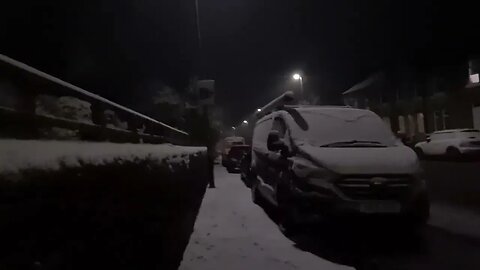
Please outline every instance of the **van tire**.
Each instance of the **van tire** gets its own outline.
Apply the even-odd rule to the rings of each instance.
[[[413,205],[412,209],[408,215],[408,223],[409,223],[415,227],[422,227],[427,224],[428,220],[430,216],[430,204],[429,199],[427,194],[423,194],[417,199]]]
[[[301,224],[301,216],[300,218],[301,213],[299,208],[296,204],[293,198],[292,193],[292,188],[288,173],[282,173],[279,179],[275,192],[276,200],[278,205],[279,221],[279,228],[286,236],[290,236],[294,234],[298,231]]]
[[[281,204],[283,205],[279,205],[279,221],[278,223],[279,227],[283,234],[287,236],[291,236],[298,232],[300,228],[300,219],[299,215],[301,215],[299,211],[298,207],[293,204]]]

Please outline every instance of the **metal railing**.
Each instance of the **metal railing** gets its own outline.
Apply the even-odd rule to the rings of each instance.
[[[82,140],[123,142],[168,143],[186,145],[190,143],[189,134],[145,115],[57,78],[4,55],[0,54],[0,82],[5,81],[14,86],[13,106],[0,107],[0,135],[4,137],[27,138],[40,138],[39,129],[49,127],[55,127],[78,130]],[[91,124],[55,116],[36,114],[37,99],[41,95],[60,97],[64,96],[73,97],[91,104]],[[127,122],[127,129],[109,127],[105,111],[110,109],[123,120]]]

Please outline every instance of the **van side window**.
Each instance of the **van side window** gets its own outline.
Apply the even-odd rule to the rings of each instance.
[[[266,148],[268,134],[272,127],[272,119],[270,118],[271,119],[266,119],[262,121],[257,123],[254,130],[254,133],[252,146],[258,148]]]
[[[273,130],[274,130],[278,131],[280,138],[284,139],[286,132],[286,126],[284,120],[280,118],[276,118],[273,123],[272,131]]]

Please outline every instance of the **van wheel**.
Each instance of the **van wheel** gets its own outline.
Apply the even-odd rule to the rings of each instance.
[[[302,218],[302,214],[298,205],[296,205],[295,201],[292,196],[290,179],[289,178],[288,173],[282,173],[279,178],[279,181],[276,188],[276,199],[278,204],[279,222],[279,228],[286,236],[290,236],[299,230],[301,223]]]
[[[414,151],[415,151],[419,159],[423,159],[425,158],[425,154],[423,150],[421,148],[417,147],[415,147]]]
[[[459,158],[461,156],[461,152],[456,148],[451,146],[449,148],[448,146],[446,153],[448,157],[453,158]]]
[[[301,224],[300,219],[301,221],[301,214],[297,206],[293,204],[281,204],[283,205],[279,205],[279,227],[282,232],[283,233],[287,236],[289,236],[293,235],[297,232],[298,232]]]

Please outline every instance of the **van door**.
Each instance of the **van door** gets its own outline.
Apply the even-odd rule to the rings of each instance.
[[[267,171],[265,177],[265,183],[269,185],[272,191],[274,191],[280,176],[281,171],[283,171],[286,164],[286,160],[282,156],[280,152],[274,152],[270,151],[268,155]],[[274,130],[278,132],[280,139],[285,141],[286,137],[287,129],[285,121],[281,117],[277,117],[273,119],[273,124],[271,130]]]
[[[252,143],[252,170],[263,183],[266,178],[267,172],[268,156],[269,152],[267,146],[267,138],[272,126],[272,116],[265,118],[258,121],[255,127],[254,132]]]

